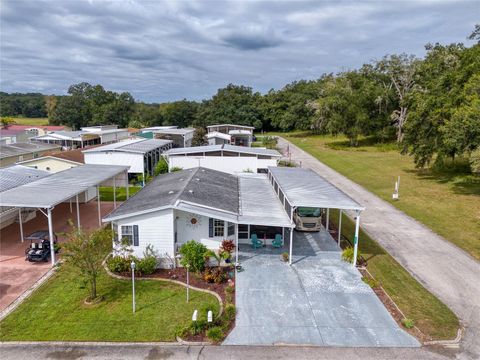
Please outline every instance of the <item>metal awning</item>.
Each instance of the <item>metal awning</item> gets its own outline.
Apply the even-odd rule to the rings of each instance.
[[[268,178],[263,174],[246,174],[239,174],[240,209],[240,213],[238,220],[238,224],[246,224],[285,227],[292,227],[293,225],[277,196],[268,181]]]
[[[364,208],[342,191],[325,179],[310,169],[280,167],[269,167],[268,169],[287,199],[291,206],[298,207],[314,207],[349,210],[364,210]]]
[[[92,187],[100,184],[128,170],[130,166],[106,165],[95,165],[87,164],[62,171],[29,183],[14,188],[0,193],[0,206],[20,207],[31,208],[52,208],[56,205],[86,191]]]

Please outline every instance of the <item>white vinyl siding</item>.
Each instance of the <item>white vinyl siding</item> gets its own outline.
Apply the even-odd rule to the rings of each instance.
[[[170,209],[160,211],[119,220],[115,222],[121,230],[122,236],[124,227],[138,225],[138,246],[132,246],[134,256],[142,257],[146,247],[150,244],[153,246],[159,257],[166,257],[166,253],[170,258],[174,258],[174,225],[173,210]]]

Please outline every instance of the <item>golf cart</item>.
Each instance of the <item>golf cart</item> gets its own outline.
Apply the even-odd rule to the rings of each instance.
[[[31,262],[38,262],[42,261],[47,262],[50,257],[50,249],[49,232],[45,230],[41,230],[35,232],[31,234],[24,239],[31,241],[30,245],[25,251],[25,260]],[[54,241],[55,253],[59,252],[55,245],[57,244],[57,236],[58,235],[54,234]]]

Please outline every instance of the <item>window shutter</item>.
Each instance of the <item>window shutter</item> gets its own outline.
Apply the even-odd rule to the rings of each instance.
[[[209,237],[212,238],[213,236],[213,219],[211,218],[209,218]]]
[[[135,246],[139,246],[139,240],[138,225],[134,225],[133,228],[133,245]]]

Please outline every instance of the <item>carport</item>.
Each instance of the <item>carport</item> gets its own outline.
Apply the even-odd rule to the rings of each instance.
[[[79,195],[86,192],[91,188],[96,187],[97,195],[97,204],[99,225],[101,226],[101,208],[99,187],[103,183],[113,178],[114,191],[116,187],[116,177],[121,174],[126,174],[128,170],[129,166],[109,165],[83,165],[53,174],[32,182],[5,191],[0,194],[0,206],[18,208],[20,217],[19,221],[21,238],[23,243],[23,226],[21,216],[21,210],[24,208],[33,208],[39,210],[48,220],[48,227],[50,243],[51,259],[52,267],[55,263],[55,259],[53,239],[52,211],[55,206],[61,203],[69,201],[71,203],[74,198],[76,202],[77,218],[77,227],[80,228]],[[126,181],[125,185],[127,198],[128,198],[128,176],[125,176]],[[116,207],[116,199],[114,195],[114,207]]]
[[[273,188],[293,224],[295,208],[302,207],[317,208],[326,209],[326,230],[329,231],[329,219],[330,209],[338,209],[340,212],[338,235],[338,243],[340,243],[341,231],[341,220],[343,211],[348,211],[353,212],[355,219],[354,255],[352,264],[355,266],[357,262],[358,247],[360,220],[360,212],[365,209],[346,194],[312,170],[308,169],[281,167],[268,167],[268,178]],[[292,264],[293,248],[292,236],[290,236],[289,263]]]

